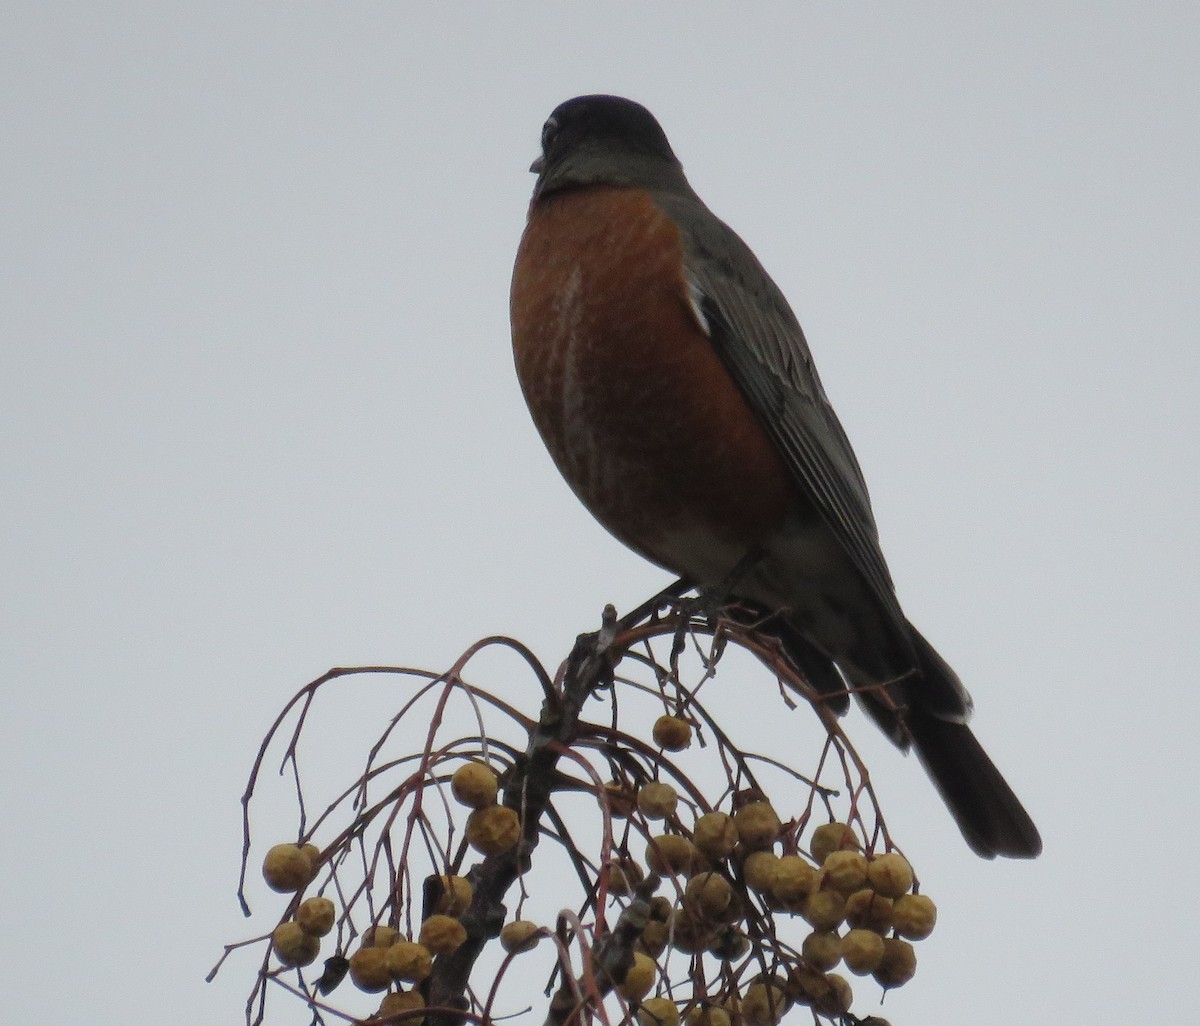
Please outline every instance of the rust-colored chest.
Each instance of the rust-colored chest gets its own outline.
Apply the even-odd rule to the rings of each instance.
[[[675,572],[706,580],[727,571],[749,549],[778,527],[795,497],[789,473],[714,349],[689,302],[679,230],[645,192],[615,187],[593,187],[544,196],[533,206],[518,254],[511,291],[513,345],[518,376],[532,416],[562,474],[591,512],[624,543]]]

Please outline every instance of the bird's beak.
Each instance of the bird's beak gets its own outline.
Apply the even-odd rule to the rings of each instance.
[[[543,154],[537,158],[530,166],[529,171],[540,175],[543,171],[545,166],[545,159]]]

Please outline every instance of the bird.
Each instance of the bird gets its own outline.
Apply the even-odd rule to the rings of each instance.
[[[658,120],[641,103],[598,93],[571,98],[553,110],[541,131],[541,152],[529,169],[537,176],[510,283],[510,317],[516,375],[533,420],[562,476],[594,517],[627,547],[699,589],[717,592],[772,617],[778,637],[805,677],[841,713],[851,692],[898,747],[916,752],[972,850],[982,857],[1035,858],[1043,846],[1035,824],[968,726],[973,701],[954,671],[903,614],[882,550],[863,473],[819,378],[804,332],[782,292],[747,245],[695,194]]]

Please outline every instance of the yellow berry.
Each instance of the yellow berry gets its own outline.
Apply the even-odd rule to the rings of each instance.
[[[517,845],[521,835],[521,823],[517,812],[506,806],[494,805],[486,808],[477,809],[468,816],[465,831],[467,842],[483,855],[498,855],[507,852]]]
[[[310,863],[313,868],[314,873],[319,863],[321,853],[319,848],[314,844],[310,842],[300,846],[301,850],[309,857]]]
[[[741,1000],[740,1009],[743,1021],[750,1026],[774,1026],[782,1019],[790,1004],[782,985],[776,982],[764,982],[760,981],[751,984],[746,990]]]
[[[802,944],[801,953],[804,958],[816,968],[822,971],[827,971],[833,968],[841,958],[841,939],[835,931],[814,931],[807,936]]]
[[[381,1018],[425,1007],[425,1002],[421,992],[414,990],[396,992],[388,994],[384,997],[376,1015]],[[424,1021],[425,1016],[415,1016],[403,1020],[405,1026],[420,1026]]]
[[[846,895],[866,887],[868,861],[861,853],[847,850],[839,850],[829,854],[822,866],[826,886]]]
[[[647,845],[645,861],[648,867],[656,873],[664,875],[674,875],[688,872],[693,868],[697,853],[691,841],[684,837],[674,834],[663,834],[651,838]]]
[[[319,938],[307,932],[295,921],[289,921],[280,924],[272,933],[272,947],[279,960],[283,965],[291,967],[305,966],[311,964],[318,955],[320,943]]]
[[[649,819],[660,820],[669,818],[674,814],[678,798],[675,788],[665,782],[653,781],[645,784],[639,789],[637,797],[637,805],[640,812]]]
[[[850,929],[841,940],[841,956],[847,967],[857,975],[866,975],[875,971],[881,963],[884,953],[884,940],[879,934],[867,929]]]
[[[540,941],[539,928],[536,923],[526,920],[516,920],[505,924],[500,933],[500,944],[507,953],[514,954],[532,950]]]
[[[742,864],[742,871],[747,887],[760,894],[767,894],[771,892],[777,867],[780,860],[772,851],[755,851],[747,855]]]
[[[433,914],[420,925],[419,942],[436,955],[447,955],[452,953],[464,943],[467,935],[465,927],[456,919],[443,914]]]
[[[824,978],[829,989],[823,993],[820,998],[812,1001],[812,1008],[819,1013],[831,1018],[845,1015],[850,1009],[853,999],[852,987],[841,975],[830,973]]]
[[[638,940],[639,947],[652,958],[656,958],[664,952],[669,942],[669,927],[667,922],[653,919],[644,927]]]
[[[655,895],[650,902],[650,915],[652,919],[665,922],[669,919],[674,907],[672,900],[664,895]]]
[[[662,715],[656,721],[653,728],[653,738],[656,744],[667,751],[676,752],[684,750],[690,747],[692,739],[692,727],[685,719],[669,715]]]
[[[302,902],[297,910],[296,921],[305,932],[315,936],[323,936],[329,933],[333,927],[335,916],[335,908],[333,903],[330,899],[323,897],[311,897]]]
[[[438,881],[441,886],[441,891],[435,904],[435,911],[441,913],[452,916],[458,916],[464,913],[470,906],[473,896],[473,886],[465,877],[453,875],[443,875],[438,877]]]
[[[832,822],[820,825],[814,831],[810,845],[810,851],[814,861],[818,866],[822,865],[831,852],[843,849],[850,849],[856,847],[857,843],[854,833],[848,825],[838,822]]]
[[[608,880],[607,885],[610,894],[621,896],[629,895],[633,892],[633,888],[644,878],[644,874],[640,867],[631,859],[624,859],[607,865]]]
[[[264,859],[263,868],[263,876],[271,890],[283,893],[299,891],[313,879],[313,864],[308,853],[295,844],[278,844],[269,849]]]
[[[892,928],[893,914],[893,903],[891,899],[881,896],[868,887],[854,892],[847,897],[845,908],[845,920],[853,928],[862,928],[869,929],[881,934],[888,932]]]
[[[402,939],[386,949],[387,966],[390,974],[396,980],[413,983],[420,983],[430,974],[432,967],[432,952],[422,944]]]
[[[845,908],[845,897],[838,892],[831,890],[815,890],[805,900],[801,913],[815,930],[834,930],[843,921]]]
[[[644,999],[637,1013],[637,1019],[641,1026],[679,1026],[680,1018],[679,1009],[675,1002],[667,998],[655,997]]]
[[[458,768],[451,777],[451,790],[454,797],[462,805],[475,809],[485,808],[495,804],[498,793],[498,777],[491,767],[479,762],[468,762]]]
[[[715,862],[719,862],[729,857],[733,852],[738,840],[738,832],[732,817],[723,812],[711,812],[698,817],[693,832],[693,843],[700,852]]]
[[[683,898],[683,905],[688,912],[696,917],[713,921],[723,921],[733,902],[733,888],[725,878],[714,872],[705,872],[692,877],[686,885]]]
[[[780,901],[786,904],[797,901],[806,895],[812,888],[816,875],[816,870],[804,859],[797,855],[785,855],[778,859],[771,876],[770,891]]]
[[[867,865],[867,878],[869,886],[877,893],[887,898],[897,898],[909,891],[913,885],[914,875],[908,860],[896,851],[878,856]]]
[[[618,983],[616,988],[621,995],[630,1001],[640,1001],[649,993],[653,986],[656,974],[656,967],[654,962],[646,953],[634,951],[633,960],[622,981]]]
[[[750,952],[750,942],[747,936],[734,925],[727,925],[713,937],[707,947],[708,952],[721,961],[728,962],[738,962]]]
[[[605,784],[601,800],[607,805],[610,815],[616,818],[628,818],[636,806],[636,795],[633,789],[619,781],[613,780]]]
[[[387,990],[393,981],[388,966],[388,949],[381,947],[362,947],[351,956],[349,969],[352,982],[361,990],[371,993]]]
[[[400,938],[399,930],[391,926],[381,924],[368,927],[364,932],[362,938],[362,947],[388,948]]]
[[[691,914],[684,909],[677,909],[673,914],[668,924],[668,933],[671,946],[677,950],[689,954],[696,954],[706,949],[714,941],[715,929],[711,922]]]
[[[767,849],[774,844],[781,828],[781,823],[771,804],[766,801],[758,801],[747,804],[736,812],[734,818],[740,841],[749,850]]]
[[[929,936],[935,926],[937,918],[937,910],[933,900],[923,894],[904,894],[893,902],[893,924],[896,931],[902,937],[912,940],[920,940]]]
[[[731,1026],[731,1019],[730,1014],[725,1008],[715,1005],[706,1004],[693,1007],[684,1018],[685,1026]]]
[[[877,982],[885,988],[897,987],[909,982],[915,973],[916,963],[915,949],[907,941],[895,938],[885,938],[883,957],[873,974]]]

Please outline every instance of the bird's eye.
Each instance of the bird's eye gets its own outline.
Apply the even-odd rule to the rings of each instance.
[[[543,127],[541,135],[541,145],[543,154],[548,153],[559,128],[559,121],[553,116],[548,118]]]

